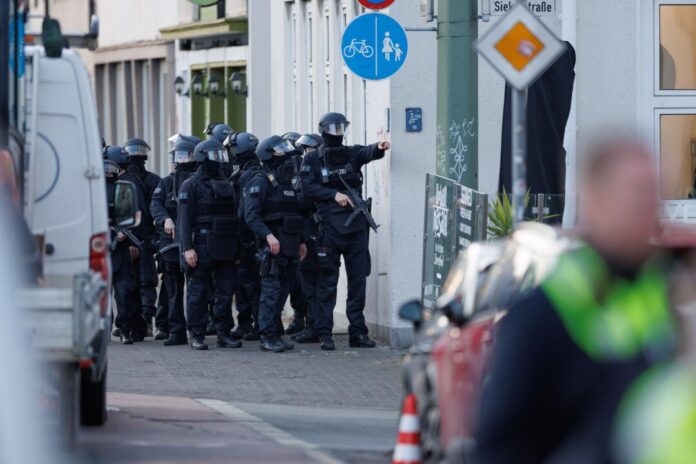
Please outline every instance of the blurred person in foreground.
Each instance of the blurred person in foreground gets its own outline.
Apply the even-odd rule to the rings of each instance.
[[[627,391],[620,404],[613,431],[613,450],[617,462],[623,464],[690,464],[696,462],[696,289],[693,284],[696,279],[696,226],[691,225],[671,225],[663,230],[656,243],[667,252],[674,265],[670,275],[670,298],[679,320],[680,342],[679,358],[671,362],[659,364],[642,374]]]
[[[580,187],[580,207],[579,230],[583,243],[575,250],[561,257],[554,272],[542,285],[510,310],[500,327],[488,381],[483,389],[473,462],[480,463],[550,463],[611,463],[611,428],[621,398],[634,380],[656,363],[673,358],[676,348],[676,331],[668,300],[667,284],[663,271],[652,262],[653,250],[649,244],[657,225],[657,179],[651,155],[638,143],[624,138],[601,143],[587,158]]]

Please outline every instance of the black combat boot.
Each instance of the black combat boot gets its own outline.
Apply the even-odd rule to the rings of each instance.
[[[179,336],[171,334],[170,333],[170,337],[166,340],[164,341],[163,345],[166,346],[176,346],[187,345],[188,341],[186,336]]]
[[[369,338],[367,334],[360,334],[349,339],[349,346],[352,348],[372,348],[376,347],[376,343],[371,339]]]
[[[315,343],[319,343],[319,338],[315,331],[310,328],[306,328],[305,330],[298,334],[292,336],[291,338],[296,342],[302,344]]]
[[[121,330],[118,328],[114,328],[111,334],[113,337],[120,338],[121,334]]]
[[[238,326],[230,333],[230,337],[234,339],[235,340],[240,340],[244,339],[245,335],[252,332],[253,328],[250,326],[240,326],[242,325]]]
[[[254,327],[250,332],[244,335],[243,339],[246,341],[255,341],[260,340],[260,335],[258,329],[259,328]]]
[[[222,334],[218,334],[218,337],[216,345],[219,348],[228,348],[233,349],[242,347],[242,342],[238,340],[234,340],[230,335]]]
[[[120,341],[122,345],[131,345],[134,343],[132,338],[130,334],[126,331],[122,331],[121,335],[120,336]]]
[[[301,333],[306,327],[304,318],[298,314],[296,314],[293,319],[289,326],[285,330],[285,335],[293,335]]]
[[[170,335],[169,332],[161,329],[158,329],[156,334],[154,338],[155,340],[160,341],[169,339]]]
[[[261,340],[260,347],[261,351],[270,351],[276,353],[280,353],[285,351],[285,345],[281,342],[279,338],[270,338],[262,336],[260,339]]]
[[[327,351],[331,351],[335,350],[335,344],[333,340],[331,335],[323,335],[319,337],[321,349]]]
[[[199,338],[193,338],[191,342],[191,349],[197,351],[208,350],[208,345],[204,343],[204,339],[201,337],[197,337]]]
[[[279,342],[285,346],[285,351],[288,351],[293,349],[295,345],[293,343],[286,340],[282,337],[278,337]]]

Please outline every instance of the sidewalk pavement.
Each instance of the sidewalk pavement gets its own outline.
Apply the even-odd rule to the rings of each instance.
[[[321,351],[318,344],[296,345],[294,350],[279,354],[260,352],[258,342],[244,342],[243,348],[234,350],[220,350],[215,347],[215,337],[208,337],[209,350],[202,352],[193,351],[188,346],[168,347],[151,340],[124,347],[113,338],[111,345],[108,386],[110,392],[215,399],[226,401],[324,407],[371,408],[390,410],[398,410],[402,398],[401,363],[404,353],[384,346],[373,349],[349,349],[347,336],[335,335],[337,350],[333,352]]]

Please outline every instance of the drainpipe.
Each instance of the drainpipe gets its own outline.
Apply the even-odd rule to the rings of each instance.
[[[577,213],[577,117],[576,94],[577,78],[574,88],[571,108],[565,132],[564,140],[564,144],[566,151],[566,199],[563,223],[563,228],[571,228],[575,226]],[[563,0],[561,17],[562,21],[562,39],[571,43],[577,49],[577,0]]]
[[[474,50],[473,44],[478,38],[478,0],[438,0],[438,29],[437,114],[437,127],[438,131],[437,150],[437,174],[454,180],[472,189],[478,189],[478,56]]]

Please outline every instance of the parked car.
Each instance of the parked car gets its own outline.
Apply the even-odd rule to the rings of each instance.
[[[489,359],[495,343],[495,329],[512,305],[530,290],[538,285],[553,267],[559,255],[573,246],[573,241],[564,237],[553,227],[535,223],[523,224],[508,240],[475,243],[462,252],[452,268],[432,313],[423,312],[418,301],[413,301],[401,307],[400,316],[415,323],[416,341],[407,358],[404,369],[404,384],[406,395],[412,394],[416,397],[421,427],[421,455],[424,463],[463,462],[474,446],[473,435],[481,387],[484,383]]]

